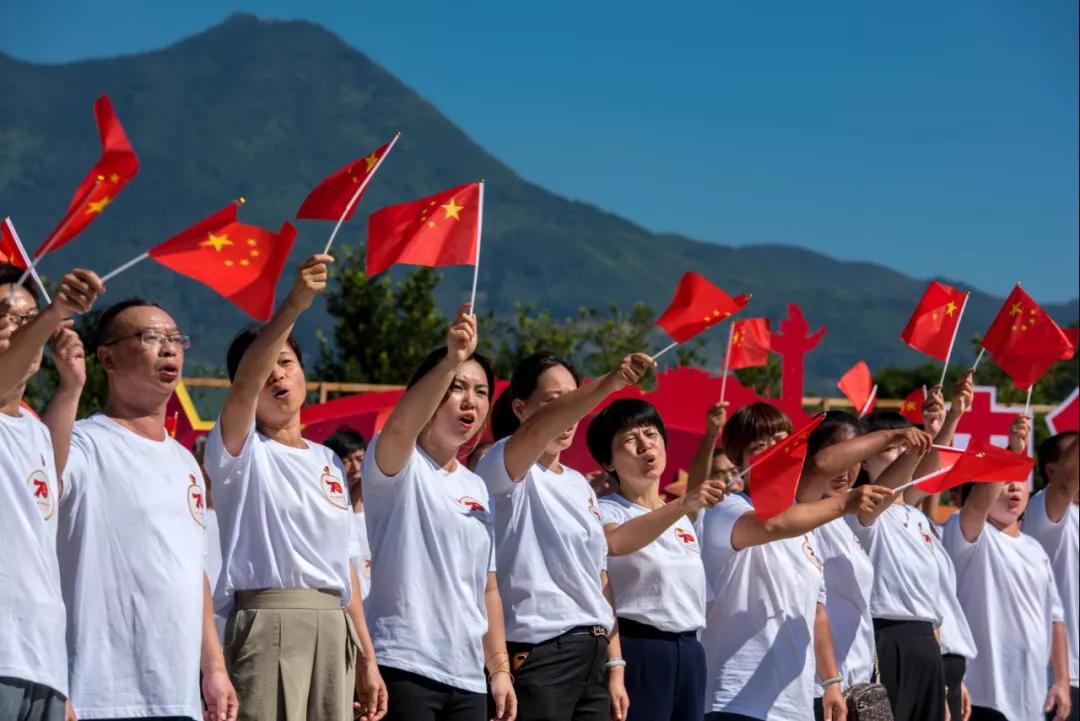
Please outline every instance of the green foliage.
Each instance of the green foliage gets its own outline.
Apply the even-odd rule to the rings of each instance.
[[[108,385],[106,373],[97,360],[92,350],[87,347],[86,358],[86,381],[80,399],[77,417],[83,418],[104,408],[108,395]],[[47,349],[40,371],[28,382],[24,400],[39,413],[44,411],[59,381],[59,375]],[[92,337],[92,331],[96,326],[100,311],[93,311],[86,315],[76,317],[74,328],[85,342]],[[50,292],[54,292],[55,288],[50,288]]]
[[[775,397],[779,395],[781,384],[782,365],[779,356],[771,354],[766,366],[738,369],[733,372],[743,386],[753,390],[759,396],[763,398]]]

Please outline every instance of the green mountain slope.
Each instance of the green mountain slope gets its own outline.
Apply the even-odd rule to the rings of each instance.
[[[7,106],[0,118],[0,214],[12,215],[25,242],[32,248],[54,227],[78,182],[98,153],[90,105],[98,94],[108,91],[141,159],[142,171],[104,215],[80,238],[43,262],[45,273],[55,276],[76,262],[104,273],[240,195],[248,199],[241,218],[273,228],[292,215],[307,191],[325,174],[403,131],[404,135],[366,194],[358,215],[339,237],[354,245],[365,235],[367,212],[480,177],[487,180],[480,309],[509,310],[515,301],[531,302],[559,313],[572,313],[580,306],[645,300],[661,311],[682,271],[696,269],[733,293],[754,292],[753,314],[781,318],[787,302],[800,302],[812,324],[831,328],[819,351],[811,355],[808,377],[820,386],[863,357],[872,367],[919,362],[921,357],[903,347],[896,337],[926,283],[875,264],[839,262],[809,249],[781,246],[732,247],[655,234],[593,206],[563,199],[518,177],[395,77],[323,28],[304,22],[275,22],[241,14],[208,31],[153,53],[55,66],[29,65],[0,54],[0,94]],[[246,319],[207,290],[148,262],[111,283],[110,299],[142,294],[162,301],[197,338],[194,360],[221,365],[227,340]],[[976,292],[964,320],[964,333],[985,329],[1001,300]],[[292,263],[321,248],[331,224],[302,222]],[[447,311],[468,293],[469,269],[449,269],[441,287]],[[316,310],[300,330],[305,341],[329,320]],[[1077,301],[1049,308],[1062,323],[1077,318]]]

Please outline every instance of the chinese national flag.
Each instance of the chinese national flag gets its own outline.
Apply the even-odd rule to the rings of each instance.
[[[108,96],[104,95],[95,100],[94,110],[102,146],[102,154],[77,189],[61,222],[34,254],[35,258],[64,246],[80,233],[112,202],[120,191],[138,172],[138,161],[129,140],[114,111]]]
[[[932,494],[940,493],[966,483],[1024,481],[1030,476],[1034,463],[1034,458],[997,447],[985,442],[979,442],[973,444],[960,454],[957,449],[945,448],[937,448],[943,466],[940,470],[925,477],[915,484],[922,491]]]
[[[5,218],[0,226],[0,262],[14,266],[25,271],[29,266],[29,261],[23,248],[18,240],[12,224],[10,218]]]
[[[746,306],[750,298],[750,294],[744,294],[733,299],[725,292],[695,272],[686,272],[680,280],[670,305],[656,322],[673,340],[682,343],[725,319]]]
[[[476,182],[460,186],[417,200],[381,209],[369,217],[367,253],[365,271],[368,276],[374,276],[397,264],[428,266],[477,265],[482,220],[483,182]]]
[[[851,403],[857,414],[861,417],[872,411],[876,396],[876,386],[873,385],[870,371],[865,361],[860,361],[842,376],[837,386]]]
[[[765,366],[768,362],[771,345],[771,334],[768,318],[750,318],[733,323],[730,352],[728,364],[731,369]]]
[[[1009,296],[982,340],[981,344],[991,355],[999,367],[1010,376],[1017,387],[1023,390],[1030,388],[1056,361],[1073,356],[1075,347],[1066,334],[1042,308],[1017,285]]]
[[[376,149],[366,156],[354,161],[339,169],[319,183],[306,197],[296,215],[296,219],[311,219],[336,221],[342,218],[346,220],[351,219],[368,183],[399,137],[400,132],[389,142]],[[356,201],[352,202],[355,194]]]
[[[927,392],[925,387],[921,387],[909,393],[905,398],[901,406],[900,413],[914,425],[921,425],[924,421],[922,414],[922,407],[927,398]]]
[[[811,432],[825,419],[825,414],[819,414],[800,430],[751,459],[749,493],[757,517],[763,522],[782,512],[792,505],[808,451],[807,442]]]
[[[947,357],[958,327],[960,316],[966,302],[968,294],[937,281],[931,281],[921,300],[900,336],[911,347],[925,354],[944,361]]]
[[[147,252],[150,257],[171,270],[200,282],[214,290],[257,320],[268,321],[273,312],[276,285],[296,236],[295,228],[286,221],[278,233],[237,222],[237,203],[233,203]]]

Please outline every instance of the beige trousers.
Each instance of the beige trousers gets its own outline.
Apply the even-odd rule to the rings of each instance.
[[[358,639],[351,619],[342,607],[340,597],[336,592],[302,589],[271,589],[237,592],[235,606],[226,624],[224,641],[226,665],[239,698],[239,721],[348,721],[353,718],[352,702],[355,685],[355,666],[359,651]]]

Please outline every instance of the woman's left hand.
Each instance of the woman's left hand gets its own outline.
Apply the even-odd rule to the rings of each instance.
[[[492,721],[515,721],[517,712],[517,700],[511,676],[508,672],[498,671],[491,677],[490,682],[491,693],[494,701],[496,715]]]
[[[840,688],[840,684],[836,683],[826,686],[822,700],[823,708],[823,716],[826,721],[846,721],[847,706]]]
[[[356,672],[356,688],[360,701],[354,704],[354,716],[361,721],[378,721],[386,715],[388,706],[388,691],[375,662],[361,659]]]
[[[626,719],[629,706],[629,698],[625,688],[624,679],[624,667],[616,667],[608,670],[608,685],[611,702],[611,712],[610,716],[613,721],[623,721]]]

